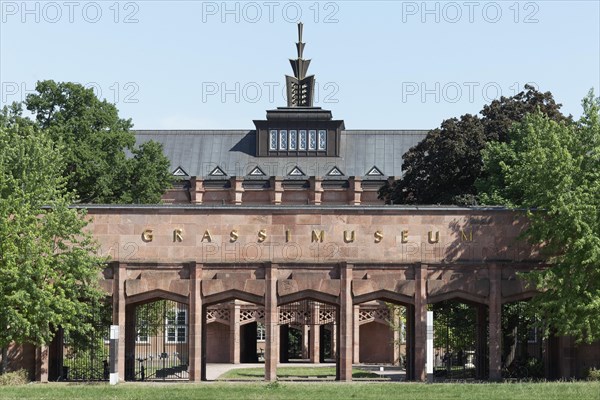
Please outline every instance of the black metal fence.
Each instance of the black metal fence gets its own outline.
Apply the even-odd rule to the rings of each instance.
[[[480,325],[487,323],[478,319],[476,307],[455,301],[444,301],[432,305],[434,316],[434,376],[438,379],[468,379],[483,378],[484,372],[482,367],[486,364],[486,352],[487,334],[479,329]]]
[[[167,300],[159,300],[136,306],[133,315],[127,325],[126,346],[125,374],[126,380],[136,381],[157,380],[188,380],[189,352],[189,314],[187,305]]]
[[[92,323],[94,329],[84,332],[72,332],[66,336],[60,328],[51,347],[51,364],[49,374],[49,379],[59,381],[103,381],[109,379],[109,346],[110,310],[106,310],[99,314]]]

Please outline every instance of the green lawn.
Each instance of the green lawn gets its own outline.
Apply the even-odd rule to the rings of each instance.
[[[336,373],[335,367],[277,367],[277,376],[281,379],[291,379],[296,378],[305,379],[309,378],[330,379],[335,379]],[[262,366],[261,368],[248,368],[234,369],[226,372],[217,379],[224,380],[264,379],[265,370]],[[380,375],[358,369],[353,369],[353,378],[358,379],[363,378],[376,379],[380,379]]]
[[[16,387],[0,387],[0,399],[6,400],[41,399],[81,399],[142,400],[165,399],[173,400],[182,399],[224,399],[247,400],[280,399],[333,400],[340,399],[374,399],[378,400],[395,399],[428,400],[436,399],[501,400],[569,400],[600,400],[600,382],[485,384],[434,384],[430,385],[415,383],[331,383],[279,383],[275,384],[255,383],[216,383],[182,384],[165,383],[121,384],[116,387],[111,387],[107,384],[84,385],[80,384],[33,384]]]

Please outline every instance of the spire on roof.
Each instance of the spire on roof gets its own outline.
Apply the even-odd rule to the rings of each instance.
[[[298,22],[298,41],[296,45],[298,55],[297,59],[289,59],[294,73],[294,77],[286,76],[287,94],[288,107],[313,107],[314,87],[315,80],[314,75],[306,76],[307,71],[311,60],[303,59],[303,53],[305,44],[302,40],[303,26],[302,22]]]

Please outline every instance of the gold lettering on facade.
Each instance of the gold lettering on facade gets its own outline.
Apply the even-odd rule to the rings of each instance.
[[[230,233],[230,242],[232,243],[237,241],[239,237],[237,230],[232,230]]]
[[[473,231],[471,230],[467,232],[466,232],[463,230],[461,230],[461,241],[472,242],[473,240]]]
[[[325,232],[321,230],[322,231],[318,232],[315,230],[313,230],[312,233],[311,238],[311,242],[323,242],[325,238]]]
[[[344,231],[343,238],[344,236],[344,241],[345,243],[349,243],[354,242],[355,238],[355,231],[352,231],[350,232],[350,236],[348,236],[348,231]]]
[[[401,243],[407,243],[408,241],[408,230],[403,230],[401,233]]]
[[[433,231],[429,231],[428,234],[428,239],[429,243],[438,243],[440,235],[439,236],[439,231],[436,231],[435,238],[434,240],[433,235]]]
[[[143,231],[142,236],[142,240],[145,242],[151,242],[153,239],[153,230],[151,229],[147,229]]]
[[[210,230],[206,230],[203,235],[201,241],[202,242],[206,241],[205,240],[210,243],[211,241],[212,243],[212,237],[209,231]]]
[[[182,233],[182,229],[175,229],[173,232],[173,242],[182,242],[183,240]]]
[[[265,241],[267,237],[266,231],[265,229],[261,229],[258,233],[258,242],[261,243]]]
[[[286,242],[290,242],[291,240],[291,232],[290,230],[286,230]]]
[[[375,240],[374,241],[375,243],[379,243],[381,242],[383,238],[383,233],[379,230],[375,232],[374,235]]]

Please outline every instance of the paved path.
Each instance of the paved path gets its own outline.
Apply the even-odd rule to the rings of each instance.
[[[221,375],[230,370],[244,368],[265,368],[263,363],[242,364],[218,363],[208,363],[206,369],[206,380],[211,381],[215,380]],[[389,366],[361,365],[356,365],[361,369],[375,373],[383,377],[387,377],[394,381],[400,381],[405,379],[405,372],[398,367]],[[288,363],[284,364],[278,364],[278,367],[335,367],[335,363],[322,363],[318,364],[304,363]]]

